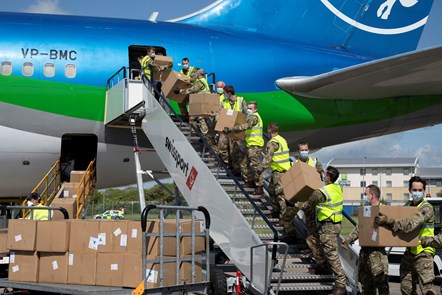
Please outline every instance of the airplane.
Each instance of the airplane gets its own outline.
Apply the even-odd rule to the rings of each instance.
[[[333,145],[442,123],[441,77],[439,69],[442,59],[442,47],[416,50],[434,1],[398,0],[353,1],[331,0],[264,1],[220,0],[193,14],[166,22],[88,17],[0,12],[0,109],[0,197],[24,196],[29,193],[55,160],[68,161],[75,157],[75,169],[82,169],[90,159],[97,158],[97,188],[115,187],[136,183],[131,134],[128,129],[107,127],[104,123],[104,117],[107,80],[123,66],[127,67],[151,45],[174,59],[174,70],[179,70],[180,59],[188,56],[191,65],[202,68],[235,87],[236,91],[248,101],[257,101],[265,125],[272,121],[278,122],[283,135],[293,150],[299,141],[307,141],[315,149]],[[140,144],[148,154],[142,157],[142,167],[153,170],[164,170],[163,165],[146,137],[139,133]]]

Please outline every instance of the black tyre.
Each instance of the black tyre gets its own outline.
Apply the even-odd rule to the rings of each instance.
[[[210,272],[210,281],[208,293],[210,295],[223,295],[227,294],[227,282],[226,277],[223,271],[219,269],[215,268],[212,268]]]

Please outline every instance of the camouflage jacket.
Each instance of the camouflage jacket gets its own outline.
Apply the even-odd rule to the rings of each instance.
[[[265,148],[265,154],[262,162],[262,166],[263,170],[266,170],[269,166],[272,160],[272,158],[275,152],[279,149],[279,145],[277,142],[273,141],[268,141]]]
[[[259,120],[257,116],[253,115],[248,115],[245,122],[237,126],[234,126],[232,129],[233,132],[237,133],[250,129],[255,125],[258,124]]]
[[[411,217],[399,220],[395,220],[392,230],[395,232],[401,231],[407,233],[412,231],[417,228],[421,226],[426,222],[434,220],[434,211],[432,205],[428,203],[418,208],[418,212]]]

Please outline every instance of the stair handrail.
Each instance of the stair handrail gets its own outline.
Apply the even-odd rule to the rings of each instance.
[[[82,177],[77,187],[77,194],[76,203],[77,211],[75,217],[78,220],[81,213],[87,202],[87,198],[91,193],[95,185],[95,163],[96,159],[93,159],[89,164],[87,168],[84,172]]]
[[[235,184],[241,191],[261,217],[268,226],[273,233],[273,241],[277,243],[279,239],[277,230],[253,199],[250,196],[230,170],[219,156],[218,154],[214,152],[211,146],[204,137],[200,131],[191,124],[189,124],[190,128],[195,132],[204,145],[204,148],[208,150],[210,154],[215,156],[215,158],[219,165],[225,170],[229,177],[233,180]],[[158,92],[156,88],[152,87],[150,80],[142,73],[142,81],[145,87],[154,91],[158,94],[164,107],[165,104],[174,115],[182,125],[184,122],[181,117],[176,113],[162,93]],[[275,260],[276,258],[276,251],[274,250],[272,254],[272,259]],[[148,85],[146,85],[146,80],[147,82]]]

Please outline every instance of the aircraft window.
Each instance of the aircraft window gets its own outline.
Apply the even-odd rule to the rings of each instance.
[[[34,73],[34,65],[30,62],[25,62],[24,64],[23,62],[22,73],[25,76],[32,76]]]
[[[76,66],[73,64],[67,64],[65,67],[65,76],[68,78],[75,78],[76,76]]]
[[[12,63],[7,61],[5,61],[1,63],[1,74],[5,76],[8,76],[12,74]]]
[[[55,75],[55,65],[51,63],[46,63],[44,66],[44,76],[47,77],[54,77]]]

